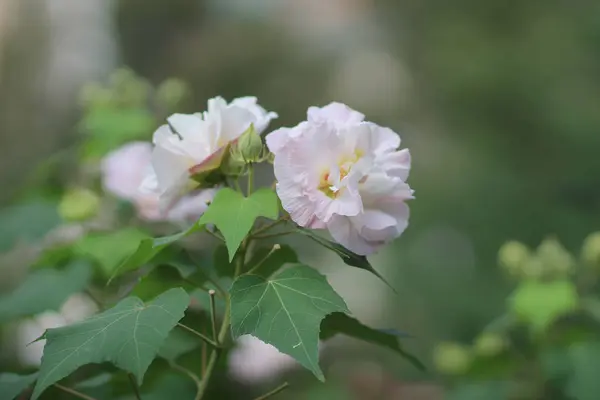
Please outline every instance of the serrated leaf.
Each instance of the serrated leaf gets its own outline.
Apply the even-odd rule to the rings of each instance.
[[[15,290],[0,298],[0,322],[12,319],[35,314],[50,310],[59,310],[62,305],[71,295],[84,289],[92,277],[92,268],[87,262],[79,261],[70,264],[63,270],[43,269],[32,272]]]
[[[406,359],[417,368],[421,370],[425,370],[424,364],[414,356],[403,349],[399,342],[399,337],[407,337],[406,334],[392,330],[379,330],[368,327],[356,319],[349,316],[343,313],[336,312],[326,316],[321,325],[320,339],[326,340],[338,334],[343,334],[363,341],[390,349],[396,352]]]
[[[102,233],[98,232],[90,233],[78,241],[74,247],[75,253],[81,256],[88,257],[97,262],[106,276],[111,276],[115,270],[123,261],[127,257],[134,252],[142,241],[149,238],[148,234],[135,228],[128,228],[118,231]]]
[[[548,282],[532,281],[521,282],[509,299],[509,303],[514,313],[525,321],[531,325],[532,329],[536,332],[543,331],[559,317],[575,310],[578,306],[579,300],[576,288],[572,282],[567,280],[560,280]]]
[[[386,279],[371,265],[366,256],[359,255],[347,249],[341,245],[332,241],[323,238],[311,230],[299,227],[297,227],[298,231],[324,247],[336,253],[342,260],[345,264],[351,266],[368,271],[377,277],[396,293],[396,291]]]
[[[144,239],[139,242],[135,251],[126,258],[113,272],[107,284],[109,284],[116,277],[125,273],[136,269],[149,262],[163,250],[170,245],[187,236],[202,229],[202,226],[196,223],[187,229],[179,233],[163,237],[155,238],[150,238]]]
[[[159,351],[157,355],[171,363],[175,363],[180,356],[197,348],[200,344],[198,338],[193,336],[190,334],[181,330],[174,329],[169,334],[169,335]]]
[[[248,264],[248,269],[253,269],[256,265],[260,263],[260,266],[255,270],[254,274],[259,275],[264,277],[268,277],[274,273],[286,264],[292,264],[300,262],[296,253],[289,245],[281,245],[280,248],[273,251],[272,248],[261,248],[256,250]]]
[[[38,374],[37,372],[29,375],[21,375],[10,373],[0,373],[0,400],[13,400],[18,396],[25,390],[34,383],[37,378]]]
[[[318,348],[320,324],[326,315],[335,312],[349,312],[344,301],[329,284],[324,276],[312,268],[302,265],[296,265],[267,280],[257,275],[243,275],[235,281],[230,289],[231,301],[231,325],[233,338],[246,334],[250,334],[274,346],[280,351],[291,356],[308,369],[320,380],[324,382],[324,376],[318,364]]]
[[[271,190],[266,188],[262,188],[252,193],[249,197],[245,197],[240,193],[228,188],[224,188],[219,191],[212,202],[199,221],[200,224],[214,224],[221,232],[225,240],[229,255],[229,261],[233,260],[234,256],[242,241],[252,227],[255,221],[259,217],[264,217],[272,219],[277,219],[279,211],[277,201],[277,195]]]
[[[111,362],[116,366],[133,374],[141,385],[145,372],[163,344],[168,334],[183,316],[189,304],[189,296],[182,288],[167,291],[145,305],[139,298],[132,297],[124,299],[114,307],[79,323],[55,329],[48,329],[40,339],[46,339],[39,375],[32,398],[37,399],[46,388],[70,374],[83,365],[94,363]]]

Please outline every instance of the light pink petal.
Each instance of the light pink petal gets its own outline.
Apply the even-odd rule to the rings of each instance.
[[[410,153],[408,149],[402,149],[402,150],[385,154],[379,157],[377,161],[380,166],[390,175],[401,179],[405,182],[408,178],[411,166],[411,157]]]
[[[133,200],[137,194],[137,189],[143,180],[147,168],[150,164],[152,149],[151,144],[146,142],[131,142],[107,154],[101,162],[102,182],[105,190],[120,198],[127,200]]]
[[[350,218],[342,216],[335,216],[327,223],[327,227],[332,237],[341,245],[359,255],[368,255],[373,253],[377,250],[378,246],[365,240],[359,233],[352,223]]]
[[[308,121],[313,122],[327,122],[329,121],[341,125],[356,124],[364,120],[364,114],[356,111],[344,104],[336,102],[333,102],[321,108],[315,107],[310,107],[307,112]]]

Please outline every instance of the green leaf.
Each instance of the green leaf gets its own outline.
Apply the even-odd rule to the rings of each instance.
[[[0,400],[13,400],[26,389],[33,384],[33,383],[37,378],[38,374],[37,372],[29,375],[19,375],[11,373],[0,373]]]
[[[233,338],[246,334],[250,334],[274,346],[280,351],[293,357],[301,364],[315,374],[318,379],[324,382],[324,376],[318,364],[318,348],[320,324],[326,315],[333,312],[349,312],[343,300],[331,287],[324,276],[312,268],[302,265],[296,265],[267,280],[257,275],[243,275],[235,281],[230,290],[231,300],[231,323]]]
[[[198,338],[193,336],[190,334],[181,330],[175,329],[170,332],[170,333],[163,345],[160,349],[157,355],[171,363],[175,363],[180,356],[197,348],[200,344]]]
[[[528,281],[522,281],[510,298],[509,302],[513,312],[519,317],[531,325],[533,331],[540,332],[544,330],[559,317],[577,309],[579,301],[578,295],[575,286],[571,281],[565,280],[560,280],[545,282],[530,280]]]
[[[92,277],[92,268],[88,263],[80,261],[71,263],[64,270],[44,269],[37,270],[29,275],[26,280],[13,291],[0,298],[0,322],[12,319],[35,314],[50,310],[59,310],[62,305],[71,295],[84,289]]]
[[[229,256],[227,248],[225,245],[219,245],[215,250],[213,256],[213,266],[216,273],[219,277],[233,277],[235,268],[234,264],[229,260]]]
[[[81,256],[88,257],[97,262],[106,276],[110,276],[124,259],[134,252],[137,248],[140,242],[149,238],[148,234],[135,228],[127,228],[119,231],[103,233],[90,233],[78,241],[75,246],[75,253]]]
[[[37,399],[46,388],[70,374],[85,364],[109,362],[120,368],[132,373],[141,385],[145,372],[163,344],[169,332],[183,316],[189,304],[189,296],[182,288],[167,291],[145,305],[139,298],[131,297],[124,299],[114,307],[79,323],[55,329],[48,329],[40,339],[47,339],[38,378],[32,398]]]
[[[123,261],[114,271],[107,284],[110,284],[114,278],[125,273],[136,269],[149,262],[163,250],[172,244],[192,233],[198,231],[203,228],[197,222],[187,229],[179,233],[163,237],[155,238],[149,238],[141,240],[134,252],[125,259]]]
[[[285,264],[292,264],[300,262],[296,253],[289,245],[281,245],[280,248],[273,251],[272,248],[261,248],[256,250],[248,264],[248,268],[251,269],[260,263],[260,266],[253,273],[264,277],[269,277],[278,270]]]
[[[338,334],[343,334],[363,341],[390,349],[399,354],[420,370],[425,370],[425,365],[414,356],[404,350],[401,346],[398,340],[399,336],[407,336],[404,334],[391,330],[379,330],[368,327],[356,319],[349,316],[343,313],[336,312],[326,316],[321,325],[320,339],[326,340]]]
[[[305,228],[297,227],[298,231],[324,247],[336,253],[342,260],[346,264],[361,269],[365,270],[373,274],[386,284],[391,289],[395,292],[396,291],[386,279],[371,265],[366,256],[356,254],[339,244],[321,237],[313,231]]]
[[[266,188],[262,188],[251,194],[250,197],[245,197],[240,193],[228,188],[224,188],[219,191],[212,202],[199,221],[200,224],[214,224],[220,230],[224,237],[229,254],[229,261],[233,260],[234,256],[242,241],[252,227],[256,219],[261,216],[272,219],[277,219],[279,211],[276,194],[271,190]]]
[[[57,204],[46,200],[34,200],[24,204],[20,204],[3,209],[0,213],[0,252],[4,252],[9,250],[20,240],[30,243],[39,240],[62,222],[57,210]]]
[[[600,382],[597,371],[600,366],[600,343],[595,342],[589,343],[581,343],[571,346],[568,351],[569,355],[572,372],[567,384],[567,392],[573,399],[582,400],[596,400],[600,391]]]

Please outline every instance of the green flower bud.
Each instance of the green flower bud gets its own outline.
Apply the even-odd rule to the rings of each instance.
[[[498,259],[500,266],[506,270],[510,276],[518,276],[522,275],[522,270],[531,257],[531,251],[523,244],[516,241],[509,241],[500,248],[498,255]]]
[[[544,265],[541,259],[537,256],[533,256],[528,259],[522,268],[521,275],[524,277],[531,279],[538,279],[542,278],[545,274],[546,270]]]
[[[185,82],[179,79],[173,78],[169,78],[161,83],[156,92],[156,100],[165,106],[169,109],[175,108],[185,97],[189,93],[188,87]]]
[[[80,103],[82,107],[86,108],[97,107],[105,107],[110,105],[113,101],[113,95],[111,91],[107,89],[96,83],[90,83],[83,86],[80,93],[79,98]]]
[[[442,373],[452,375],[458,375],[466,372],[471,365],[472,357],[470,350],[465,346],[456,343],[446,342],[438,344],[434,350],[433,358],[433,362],[437,370]]]
[[[80,221],[88,219],[96,215],[100,206],[100,199],[95,193],[87,189],[81,188],[76,188],[67,191],[61,200],[58,210],[62,218],[68,221]]]
[[[236,161],[242,161],[246,163],[253,163],[262,161],[264,159],[265,149],[261,137],[256,132],[252,124],[240,137],[237,142],[233,147],[232,152],[232,157]]]
[[[582,247],[581,258],[584,263],[590,266],[600,267],[600,232],[596,232],[589,235],[585,240]]]
[[[483,333],[475,340],[474,349],[477,354],[486,357],[491,357],[500,354],[507,346],[507,342],[503,336],[499,334],[493,333]]]
[[[544,267],[545,273],[553,275],[564,276],[570,273],[573,269],[575,265],[575,261],[572,255],[561,245],[559,241],[554,238],[546,238],[540,245],[537,250],[537,256]]]

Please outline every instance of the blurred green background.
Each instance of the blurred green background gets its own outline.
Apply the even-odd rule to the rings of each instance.
[[[179,112],[203,111],[208,98],[220,95],[226,98],[255,95],[263,106],[281,116],[269,128],[294,125],[304,119],[307,107],[341,101],[366,114],[368,119],[397,131],[413,155],[413,169],[408,182],[415,191],[409,229],[392,245],[372,258],[372,264],[397,287],[397,295],[367,273],[343,269],[327,254],[310,255],[314,265],[323,268],[356,315],[370,324],[408,332],[412,337],[403,343],[431,367],[425,374],[414,370],[402,359],[378,349],[343,341],[326,352],[326,370],[333,376],[325,386],[300,373],[297,384],[280,398],[333,399],[443,399],[442,386],[452,387],[458,383],[441,375],[431,361],[437,343],[451,341],[469,344],[490,323],[505,311],[507,297],[515,285],[497,266],[498,249],[508,240],[518,240],[534,248],[548,236],[555,237],[576,257],[585,238],[600,227],[600,2],[589,0],[487,0],[163,0],[0,0],[0,202],[0,247],[4,251],[0,273],[0,289],[9,290],[27,263],[27,243],[57,224],[47,203],[37,203],[24,211],[15,207],[31,198],[57,200],[51,186],[61,187],[74,180],[69,160],[51,177],[44,174],[48,160],[61,151],[67,153],[80,134],[76,127],[81,117],[79,93],[86,82],[104,81],[116,67],[127,66],[154,85],[172,76],[188,82],[191,94]],[[596,399],[598,385],[582,390],[592,397],[563,397],[552,390],[521,398]],[[222,398],[245,399],[245,388],[231,385],[224,376]],[[458,399],[491,399],[499,390],[488,391],[456,395]],[[600,363],[586,363],[578,379],[585,380]],[[0,367],[13,367],[16,360],[2,355]],[[264,169],[262,179],[268,184],[270,171]],[[300,249],[307,251],[309,243],[299,242]]]

